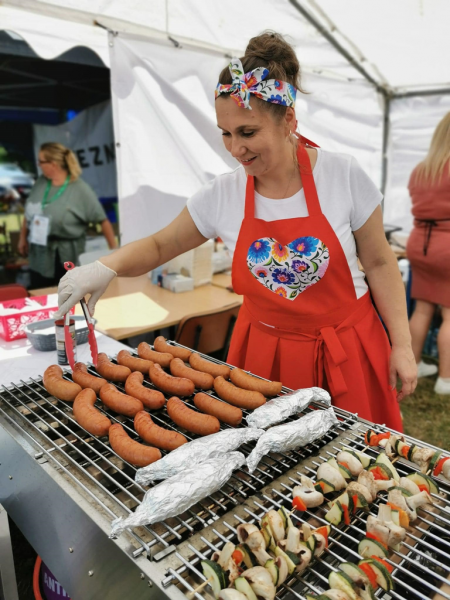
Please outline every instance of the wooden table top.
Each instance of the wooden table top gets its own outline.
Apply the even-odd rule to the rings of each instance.
[[[178,325],[185,316],[234,306],[242,304],[242,296],[237,295],[218,285],[207,285],[196,288],[192,291],[180,293],[174,293],[152,284],[147,275],[133,278],[115,278],[108,287],[105,293],[96,305],[95,317],[97,321],[96,329],[105,334],[117,340],[128,338],[171,326]],[[46,295],[57,292],[56,287],[30,290],[30,296]],[[82,314],[81,306],[77,303],[76,314]]]

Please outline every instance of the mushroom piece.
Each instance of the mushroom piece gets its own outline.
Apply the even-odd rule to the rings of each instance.
[[[274,510],[269,510],[264,516],[261,522],[261,527],[263,527],[267,524],[276,544],[285,538],[285,529],[283,520],[278,512]]]
[[[361,493],[368,503],[372,502],[372,496],[367,487],[357,482],[352,482],[347,486],[347,491],[349,491],[353,490],[357,492]]]
[[[329,465],[329,463],[325,462],[320,465],[317,471],[317,479],[324,479],[330,483],[334,486],[336,491],[346,488],[346,482],[344,478],[338,470]]]
[[[330,589],[323,592],[321,596],[325,596],[331,600],[350,600],[350,597],[344,592],[340,590],[334,589]]]
[[[297,556],[300,560],[300,561],[296,568],[296,572],[301,573],[307,568],[311,560],[312,556],[312,554],[309,548],[305,546],[302,546],[299,553],[298,552]]]
[[[392,487],[396,487],[400,484],[394,479],[390,479],[388,480],[375,480],[375,486],[378,492],[383,490],[386,491]]]
[[[429,463],[434,453],[434,450],[426,448],[416,448],[413,452],[412,457],[412,461],[420,467],[421,471],[425,473],[427,471]]]
[[[433,503],[431,497],[427,491],[423,490],[417,494],[406,498],[406,503],[410,509],[414,511],[418,508],[424,505]]]
[[[401,477],[399,481],[399,485],[403,488],[410,492],[414,495],[420,493],[420,489],[418,486],[411,478],[407,477]]]
[[[395,505],[406,512],[410,520],[413,521],[417,519],[417,515],[416,511],[410,508],[406,501],[405,497],[399,489],[395,489],[388,492],[388,503]]]
[[[388,545],[389,535],[389,528],[385,524],[380,522],[377,518],[370,514],[367,519],[367,534],[373,534],[382,544]]]
[[[237,526],[237,534],[238,540],[241,544],[246,542],[249,535],[260,530],[253,524],[241,524]]]
[[[359,474],[357,482],[362,485],[367,489],[371,496],[371,502],[376,498],[377,490],[374,477],[372,473],[364,470]]]
[[[443,465],[442,472],[443,476],[450,481],[450,460],[446,460]]]
[[[229,588],[220,591],[219,596],[218,595],[219,600],[248,600],[247,596],[235,589]]]
[[[268,570],[261,566],[259,567],[254,567],[243,572],[242,575],[247,580],[258,599],[265,600],[274,600],[276,591],[272,578]]]
[[[278,580],[277,585],[281,585],[287,578],[289,573],[288,566],[286,560],[283,556],[279,556],[275,558],[276,567],[277,565],[278,569]]]
[[[313,534],[316,539],[317,544],[315,549],[314,556],[320,556],[323,552],[326,547],[326,541],[325,537],[321,534],[317,533],[313,533]]]
[[[311,508],[319,506],[323,503],[324,497],[322,493],[314,489],[302,486],[296,486],[293,490],[293,497],[299,497],[303,501],[307,508]]]
[[[402,527],[397,525],[391,521],[387,521],[389,522],[384,522],[384,524],[389,530],[388,546],[393,547],[404,541],[406,537],[406,530]]]
[[[348,452],[344,451],[340,451],[336,457],[337,461],[341,463],[345,463],[353,476],[357,476],[361,472],[363,468],[362,464],[359,459],[354,456]]]
[[[293,554],[298,554],[302,548],[302,544],[300,542],[300,530],[296,527],[288,527],[286,538],[286,543],[284,548],[281,548],[285,551],[289,551],[295,553]]]
[[[266,551],[265,541],[263,536],[261,532],[258,530],[248,535],[246,542],[248,546],[254,555],[259,564],[263,566],[266,562],[272,558]]]

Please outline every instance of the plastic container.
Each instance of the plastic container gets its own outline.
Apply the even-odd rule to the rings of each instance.
[[[32,323],[39,322],[52,317],[58,308],[57,294],[53,294],[49,296],[40,296],[29,298],[24,298],[7,301],[0,303],[0,336],[7,341],[11,341],[27,337],[25,330],[26,326]],[[40,309],[36,307],[36,303],[40,305]],[[74,313],[74,308],[69,312]]]
[[[52,351],[56,350],[55,319],[49,319],[25,326],[25,335],[30,341],[33,347],[41,351]],[[77,346],[86,343],[88,340],[88,334],[89,332],[85,318],[81,316],[74,316],[70,319],[75,321],[75,326],[76,342]],[[93,319],[95,324],[96,319]]]

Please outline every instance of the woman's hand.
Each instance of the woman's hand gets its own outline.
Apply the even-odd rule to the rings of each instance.
[[[21,235],[19,239],[17,249],[20,255],[24,257],[28,255],[28,242],[26,236]]]
[[[415,391],[417,384],[417,367],[414,355],[410,345],[403,346],[393,346],[390,357],[390,369],[389,380],[391,389],[396,389],[397,377],[402,381],[402,388],[397,394],[397,399],[399,402]]]
[[[61,279],[58,288],[58,300],[59,308],[53,317],[56,319],[62,318],[66,313],[86,295],[91,294],[87,304],[90,314],[94,315],[95,305],[98,300],[105,291],[111,281],[117,276],[116,272],[99,261],[95,261],[86,265],[72,269],[65,274]]]

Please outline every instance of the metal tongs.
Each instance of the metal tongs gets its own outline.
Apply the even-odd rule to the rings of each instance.
[[[94,331],[94,321],[90,313],[84,298],[81,298],[80,302],[88,327],[88,340],[91,352],[92,361],[95,367],[97,367],[98,349],[97,343]],[[70,311],[64,316],[64,333],[66,353],[70,367],[73,369],[75,364],[74,341],[70,333]],[[75,267],[74,263],[69,261],[64,263],[64,268],[68,271]]]

